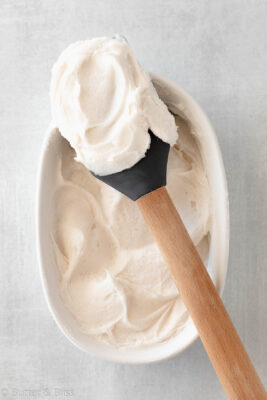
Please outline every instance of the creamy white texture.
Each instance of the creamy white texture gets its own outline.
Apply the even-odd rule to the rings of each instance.
[[[121,38],[112,39],[104,37],[75,43],[68,47],[60,56],[52,70],[51,91],[51,99],[53,119],[60,132],[70,143],[75,150],[79,161],[96,174],[103,175],[114,173],[129,168],[138,162],[145,154],[150,145],[150,136],[148,132],[149,127],[155,135],[171,145],[177,141],[177,131],[174,119],[163,102],[159,98],[149,76],[141,67],[136,60],[128,43]]]
[[[167,340],[177,335],[187,322],[188,314],[159,251],[141,216],[136,204],[116,191],[93,177],[83,165],[74,161],[74,152],[65,141],[64,147],[58,161],[57,182],[52,204],[53,222],[51,233],[60,275],[60,286],[61,294],[66,306],[77,321],[82,331],[98,340],[120,347],[130,347],[150,346]],[[186,226],[204,261],[207,261],[209,250],[210,211],[210,195],[209,186],[200,153],[195,140],[184,121],[177,117],[177,123],[180,129],[179,141],[171,150],[168,165],[167,188],[184,221]]]

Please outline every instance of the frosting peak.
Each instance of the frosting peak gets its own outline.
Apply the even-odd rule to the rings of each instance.
[[[149,127],[155,135],[171,145],[175,145],[177,138],[177,130],[173,116],[169,112],[166,106],[159,98],[149,76],[137,62],[128,43],[122,37],[110,38],[102,37],[75,43],[69,46],[59,57],[52,70],[51,91],[52,114],[55,122],[61,133],[70,143],[76,152],[77,160],[81,162],[90,170],[99,175],[105,175],[118,172],[131,167],[144,157],[146,152],[150,145],[150,136],[148,132]]]

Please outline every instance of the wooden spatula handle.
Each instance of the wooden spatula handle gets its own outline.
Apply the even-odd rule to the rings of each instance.
[[[176,285],[199,333],[201,339],[217,374],[229,399],[236,400],[267,400],[267,394],[247,354],[217,291],[205,268],[197,251],[185,228],[183,223],[164,186],[138,199],[137,203],[149,228],[153,235],[169,268]]]

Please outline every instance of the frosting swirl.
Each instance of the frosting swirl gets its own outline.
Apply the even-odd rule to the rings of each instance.
[[[103,37],[75,43],[69,46],[59,57],[52,70],[51,91],[52,114],[55,122],[61,133],[70,143],[76,152],[76,159],[81,162],[90,170],[99,175],[105,175],[117,172],[129,168],[138,162],[145,154],[150,145],[150,136],[148,132],[149,127],[154,134],[170,145],[174,145],[177,139],[177,130],[173,116],[169,112],[165,104],[160,100],[148,74],[143,70],[134,57],[131,48],[124,38],[118,37],[114,39]]]

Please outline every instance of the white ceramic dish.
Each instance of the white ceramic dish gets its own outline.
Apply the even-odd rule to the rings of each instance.
[[[154,362],[166,359],[176,355],[184,350],[199,337],[191,319],[178,336],[164,343],[148,348],[130,350],[125,348],[121,350],[98,342],[82,333],[77,323],[64,305],[59,293],[59,276],[55,260],[49,229],[50,222],[49,205],[53,191],[54,174],[59,150],[64,143],[57,129],[49,128],[44,144],[40,162],[38,178],[37,223],[37,245],[42,282],[45,295],[50,311],[59,327],[66,337],[74,344],[92,356],[98,357],[103,359],[117,362],[141,364]],[[229,214],[227,188],[223,163],[220,151],[214,131],[206,115],[192,97],[181,88],[173,83],[153,74],[152,78],[159,95],[170,108],[175,112],[175,105],[179,104],[180,114],[184,114],[191,123],[193,129],[199,133],[199,143],[201,147],[211,189],[213,211],[210,250],[208,265],[208,270],[212,272],[212,276],[218,291],[222,294],[227,271],[229,239]]]

